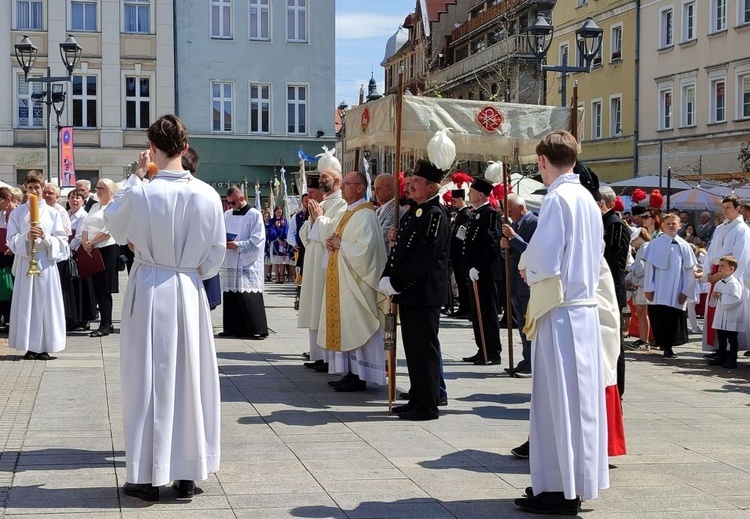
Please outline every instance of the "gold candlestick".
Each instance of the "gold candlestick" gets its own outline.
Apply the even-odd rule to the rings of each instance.
[[[41,275],[42,272],[39,268],[38,263],[36,259],[36,240],[32,240],[30,247],[30,263],[29,268],[27,272],[27,276],[37,275]],[[39,227],[39,222],[37,221],[31,221],[31,227]]]

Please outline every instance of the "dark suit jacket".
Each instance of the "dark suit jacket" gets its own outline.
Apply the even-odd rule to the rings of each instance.
[[[528,212],[519,222],[515,222],[511,225],[517,234],[509,241],[510,264],[511,276],[511,291],[513,296],[518,297],[529,297],[529,288],[525,281],[521,278],[518,268],[520,260],[521,254],[526,250],[527,246],[537,227],[538,222],[538,218],[533,212]]]
[[[461,260],[461,270],[463,278],[468,278],[470,269],[475,268],[487,279],[494,279],[493,265],[499,253],[498,243],[500,238],[500,216],[488,203],[474,211],[466,235],[463,246]]]
[[[447,214],[436,196],[408,211],[403,217],[398,230],[396,243],[392,249],[383,276],[389,276],[392,287],[400,293],[392,297],[393,301],[401,305],[422,306],[442,306],[448,302],[448,295],[450,222]]]
[[[468,230],[468,228],[472,213],[470,208],[467,206],[458,211],[451,227],[450,258],[454,268],[459,268],[463,244],[463,240],[460,240],[457,236],[460,227],[464,226],[464,231]]]

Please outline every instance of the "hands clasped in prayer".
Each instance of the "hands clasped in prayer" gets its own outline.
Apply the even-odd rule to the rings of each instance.
[[[340,236],[335,233],[326,240],[326,247],[329,252],[334,252],[340,248],[341,240]]]

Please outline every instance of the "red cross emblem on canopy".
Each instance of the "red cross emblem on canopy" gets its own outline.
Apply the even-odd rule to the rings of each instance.
[[[503,116],[498,109],[491,105],[487,105],[480,110],[477,115],[477,122],[483,130],[489,133],[495,132],[501,128],[504,119]]]

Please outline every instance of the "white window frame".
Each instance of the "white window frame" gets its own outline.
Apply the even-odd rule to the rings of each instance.
[[[714,124],[723,123],[727,121],[727,111],[726,100],[727,96],[726,87],[726,77],[722,75],[722,76],[709,77],[709,123]],[[723,114],[722,118],[719,118],[718,113],[719,107],[717,91],[718,83],[723,83]]]
[[[308,135],[310,126],[308,104],[310,97],[310,87],[308,83],[286,83],[285,97],[286,101],[285,105],[286,113],[286,133],[289,135]],[[305,101],[299,101],[299,91],[298,89],[294,100],[290,100],[289,95],[289,88],[305,88]],[[290,104],[294,104],[296,107],[295,114],[294,131],[289,131],[290,120],[289,117],[289,108]],[[299,131],[299,122],[300,106],[303,107],[305,116],[305,126],[304,131]]]
[[[619,137],[623,135],[622,118],[622,94],[618,94],[609,96],[609,110],[610,122],[609,126],[610,132],[610,137]],[[617,118],[613,107],[615,101],[619,109],[617,111]],[[619,132],[617,128],[618,117],[619,119]]]
[[[209,39],[226,40],[232,40],[234,37],[234,18],[233,0],[211,0],[208,6],[209,10]],[[216,35],[213,32],[214,16],[214,7],[218,7],[219,17],[219,31]],[[229,19],[229,34],[224,34],[225,19],[228,15]]]
[[[129,34],[153,34],[154,17],[153,0],[123,0],[121,4],[122,29],[122,33]],[[136,14],[140,9],[145,7],[148,11],[148,26],[145,31],[138,27],[134,30],[129,30],[126,23],[127,21],[127,16],[126,14],[128,5],[136,8]],[[136,26],[138,18],[136,15]]]
[[[272,116],[273,98],[273,85],[270,83],[254,82],[250,82],[248,86],[248,133],[251,134],[267,135],[272,133],[272,124],[273,120]],[[262,124],[262,104],[268,104],[268,126],[267,130],[261,130]],[[253,130],[252,125],[252,116],[253,108],[258,103],[258,130]],[[258,87],[259,97],[252,97],[252,87]],[[261,94],[263,88],[268,88],[268,98],[264,99]]]
[[[603,107],[602,98],[596,98],[591,101],[591,140],[598,140],[603,138]]]
[[[12,15],[13,27],[17,30],[30,30],[28,31],[44,30],[45,24],[45,3],[41,0],[12,0]],[[39,22],[38,27],[32,23],[32,4],[38,4],[40,7]],[[23,26],[19,23],[21,12],[26,11],[29,22],[28,26]],[[21,3],[26,4],[22,9]]]
[[[674,98],[672,85],[659,87],[658,94],[658,121],[657,128],[660,130],[672,130],[674,127]]]
[[[736,75],[736,120],[746,120],[750,119],[750,71],[745,67],[742,71],[738,71]],[[747,88],[748,100],[745,101],[744,96],[746,86]]]
[[[68,91],[69,105],[67,108],[69,110],[71,123],[76,129],[97,129],[101,127],[101,98],[102,88],[101,79],[99,71],[86,70],[73,74],[73,78],[80,76],[83,78],[82,83],[82,91],[81,95],[74,95],[74,88],[72,81]],[[88,113],[88,108],[87,101],[91,100],[92,96],[96,103],[96,126],[86,126],[86,121]],[[75,101],[81,101],[82,105],[82,125],[75,125],[75,118],[74,107]],[[96,95],[89,96],[87,92],[87,77],[96,77]]]
[[[750,0],[737,0],[737,25],[742,26],[750,23]]]
[[[674,44],[674,8],[672,4],[659,10],[659,48],[662,49],[672,47]]]
[[[24,76],[23,72],[18,69],[13,69],[13,77],[15,78],[14,87],[14,127],[20,129],[44,129],[46,126],[46,122],[43,103],[34,103],[31,98],[31,94],[35,92],[43,92],[45,89],[43,84],[38,82],[26,82]],[[26,119],[33,124],[21,125],[19,113],[22,103],[25,100],[29,111],[29,117]],[[35,107],[42,111],[39,117],[40,125],[33,125],[34,118],[33,113]],[[23,95],[20,93],[22,84],[28,85],[27,93]]]
[[[236,128],[234,111],[235,107],[234,96],[235,98],[235,89],[234,82],[230,81],[215,80],[210,82],[210,115],[209,119],[210,129],[210,133],[217,134],[230,134],[235,133]],[[214,103],[219,102],[221,106],[219,114],[219,120],[221,128],[217,130],[214,127]],[[226,129],[227,123],[225,116],[226,112],[225,103],[230,103],[230,114],[229,129]],[[228,98],[224,95],[225,85],[231,86],[231,92]],[[214,96],[213,90],[215,85],[220,85],[220,91],[218,96]]]
[[[142,128],[139,127],[133,128],[127,126],[127,103],[130,101],[136,102],[136,125],[140,121],[141,109],[140,103],[145,99],[140,96],[139,84],[141,79],[149,79],[149,97],[147,99],[149,103],[148,121],[154,121],[155,117],[155,73],[149,72],[141,72],[130,70],[132,71],[122,71],[121,76],[122,94],[122,105],[121,109],[122,125],[122,129],[128,131],[145,131],[148,127]],[[128,97],[126,84],[127,78],[134,78],[139,82],[136,86],[136,97]]]
[[[710,33],[714,33],[724,31],[727,29],[727,0],[710,0]]]
[[[609,61],[610,63],[622,60],[622,51],[623,29],[623,23],[619,23],[611,26],[610,29],[610,57]],[[619,57],[614,55],[619,52]],[[618,41],[617,34],[619,34],[619,44]]]
[[[697,8],[695,0],[691,0],[683,2],[681,12],[681,42],[685,43],[686,42],[692,41],[697,39],[697,27],[696,18]]]
[[[286,0],[286,41],[289,43],[308,43],[309,23],[309,14],[308,9],[310,6],[310,0]],[[295,26],[294,35],[289,34],[289,19],[290,15],[294,17]],[[300,28],[299,19],[300,14],[304,15],[304,22],[302,28],[304,31],[304,38],[299,37]],[[290,6],[288,2],[292,2],[295,4]]]
[[[101,5],[99,0],[68,0],[68,30],[78,32],[98,32],[101,25],[99,18],[101,15]],[[96,12],[94,15],[94,29],[87,29],[77,28],[73,26],[73,4],[94,4],[96,7]],[[84,16],[84,22],[87,20]]]
[[[697,97],[696,82],[691,82],[689,83],[685,83],[681,85],[681,127],[689,128],[696,126],[696,101]],[[691,108],[688,91],[692,89],[692,106]],[[692,122],[690,119],[692,115]]]
[[[272,31],[271,27],[272,19],[271,8],[272,0],[248,0],[248,37],[250,41],[259,41],[270,42]],[[267,18],[266,29],[267,33],[264,38],[261,34],[263,26],[262,21],[262,17],[264,11]],[[251,14],[254,9],[258,10],[257,24],[252,24]],[[255,29],[255,35],[252,34]]]
[[[559,47],[558,60],[558,65],[570,64],[569,42],[560,43]],[[565,60],[563,60],[563,56],[565,56]]]

